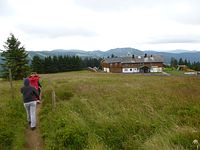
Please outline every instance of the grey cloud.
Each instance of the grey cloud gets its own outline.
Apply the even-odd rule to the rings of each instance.
[[[159,13],[163,18],[171,20],[184,24],[199,25],[200,23],[200,11],[199,7],[200,5],[200,1],[198,0],[174,0],[162,1],[162,0],[158,3],[157,4],[155,0],[154,3],[158,11],[157,13]]]
[[[12,10],[13,11],[11,7],[10,8],[9,4],[7,0],[0,0],[0,16],[6,16],[12,14]]]
[[[167,6],[171,6],[173,5],[175,1],[173,0],[138,0],[73,0],[73,2],[74,2],[78,5],[91,9],[95,11],[109,11],[117,10],[117,11],[121,9],[122,10],[130,8],[138,8],[140,7],[145,8],[149,9],[148,8],[152,9],[153,8],[157,8],[161,7],[165,8]],[[188,0],[176,0],[176,2],[186,1],[190,1]],[[193,1],[195,0],[190,0]]]
[[[160,44],[175,43],[200,43],[200,36],[192,35],[188,36],[190,35],[186,36],[168,36],[157,38],[150,38],[152,39],[147,42],[149,44]]]
[[[150,0],[73,0],[76,4],[82,7],[84,7],[94,11],[117,11],[122,10],[139,8],[143,8],[147,11],[155,10],[159,14],[164,18],[167,18],[181,23],[188,24],[200,24],[200,10],[199,8],[200,4],[200,0]],[[182,11],[182,9],[188,9],[186,8],[182,8],[181,4],[188,4],[188,7],[191,7],[191,9],[187,11]]]
[[[172,5],[164,8],[165,12],[165,15],[167,15],[167,17],[173,20],[184,24],[199,25],[200,23],[200,11],[199,7],[200,5],[200,1],[198,0],[181,0],[183,1],[178,1],[180,5],[176,5],[174,6]],[[176,2],[175,4],[177,4]]]
[[[153,4],[148,0],[74,0],[74,2],[78,5],[91,9],[95,11],[108,11],[119,10],[123,10],[134,6],[151,5]]]
[[[192,12],[179,14],[176,15],[172,18],[176,21],[184,24],[199,25],[200,23],[200,10],[193,10]]]
[[[36,36],[45,37],[54,38],[70,36],[79,36],[88,37],[97,36],[97,33],[94,32],[83,28],[76,28],[60,27],[42,27],[34,26],[22,25],[18,25],[18,29],[19,28],[23,31],[29,34],[32,34]]]

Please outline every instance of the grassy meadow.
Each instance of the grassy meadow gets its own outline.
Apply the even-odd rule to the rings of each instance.
[[[111,149],[115,150],[120,149],[132,150],[136,149],[147,150],[193,150],[197,148],[192,142],[196,139],[200,141],[200,77],[156,76],[150,76],[126,74],[112,74],[81,72],[68,72],[70,73],[51,74],[43,76],[44,94],[43,108],[40,114],[41,127],[42,135],[45,141],[46,149],[85,149],[98,150]],[[56,103],[55,108],[52,108],[52,101],[51,94],[53,88],[56,94]]]
[[[39,115],[40,121],[39,125],[46,149],[62,150],[66,149],[79,150],[83,149],[92,150],[116,150],[120,149],[131,150],[197,150],[196,146],[192,143],[195,139],[200,141],[200,77],[170,76],[151,76],[127,74],[117,74],[95,73],[84,71],[80,72],[73,72],[42,75],[43,95],[43,101],[41,110]],[[0,146],[9,143],[14,146],[19,147],[24,144],[24,131],[26,126],[25,111],[21,102],[21,96],[18,89],[21,87],[22,81],[15,82],[14,86],[16,90],[16,99],[13,103],[10,98],[9,83],[4,81],[0,81],[0,105],[1,109],[0,114]],[[55,90],[56,96],[56,103],[52,108],[52,90]]]

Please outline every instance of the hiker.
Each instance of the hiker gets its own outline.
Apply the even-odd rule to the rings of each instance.
[[[25,78],[24,81],[24,86],[21,88],[21,92],[23,95],[24,106],[27,114],[27,119],[29,123],[32,130],[34,130],[36,127],[36,97],[40,96],[39,95],[38,92],[34,87],[30,86],[30,82],[28,78]]]
[[[39,75],[36,73],[32,73],[29,77],[30,85],[32,86],[38,91],[39,95],[37,98],[37,103],[41,103],[41,87],[42,87],[39,81],[40,79]]]

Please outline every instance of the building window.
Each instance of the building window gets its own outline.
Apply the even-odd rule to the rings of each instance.
[[[129,70],[132,71],[132,69]]]

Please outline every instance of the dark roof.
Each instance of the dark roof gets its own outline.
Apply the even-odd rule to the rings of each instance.
[[[135,56],[134,58],[130,57],[124,57],[110,58],[106,58],[103,60],[107,63],[136,63],[151,62],[164,62],[164,60],[162,56],[158,55],[154,55],[150,56],[146,56],[148,57],[140,56]]]

